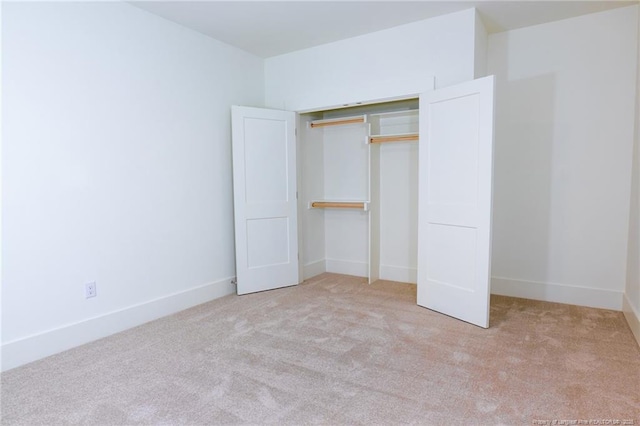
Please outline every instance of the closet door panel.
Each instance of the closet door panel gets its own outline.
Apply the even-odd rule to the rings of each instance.
[[[232,110],[232,136],[234,201],[237,289],[239,295],[297,284],[299,280],[298,252],[297,197],[295,114],[291,112],[234,106]]]
[[[479,94],[468,94],[470,95],[445,102],[437,102],[430,105],[429,110],[429,123],[427,137],[431,142],[427,144],[427,157],[428,161],[426,165],[430,179],[426,181],[427,187],[426,192],[429,205],[456,208],[476,208],[478,201],[478,170],[479,130],[478,115],[480,98]],[[456,125],[461,116],[466,119],[463,125]]]
[[[492,76],[420,95],[419,205],[418,256],[418,304],[485,328],[489,325],[493,144],[493,100],[494,80]]]

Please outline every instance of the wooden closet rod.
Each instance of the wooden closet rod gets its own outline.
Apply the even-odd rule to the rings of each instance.
[[[400,142],[415,141],[419,140],[419,134],[412,134],[410,135],[400,135],[378,136],[372,136],[368,139],[370,143],[379,143],[396,142]]]
[[[365,209],[365,204],[367,203],[361,202],[323,202],[317,201],[311,203],[311,208],[340,208],[361,209]]]
[[[337,119],[315,120],[310,122],[310,127],[313,128],[332,126],[341,125],[363,123],[367,122],[364,115],[363,116],[338,118]]]

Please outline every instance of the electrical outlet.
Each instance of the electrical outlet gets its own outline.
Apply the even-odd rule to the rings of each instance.
[[[95,281],[94,282],[90,282],[85,284],[85,298],[89,298],[96,297],[97,295],[97,285]]]

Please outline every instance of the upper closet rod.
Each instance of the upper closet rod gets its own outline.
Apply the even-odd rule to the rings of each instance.
[[[315,120],[310,122],[310,127],[313,128],[351,124],[366,123],[366,115],[359,116],[354,116],[331,119]]]

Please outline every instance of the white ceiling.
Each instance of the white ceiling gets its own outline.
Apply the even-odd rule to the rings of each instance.
[[[599,1],[531,1],[523,0],[501,1],[361,1],[133,1],[129,3],[145,10],[262,57],[269,57],[339,40],[473,7],[479,10],[487,29],[491,33],[514,29],[629,5],[638,4],[638,0],[616,1],[611,0]]]

